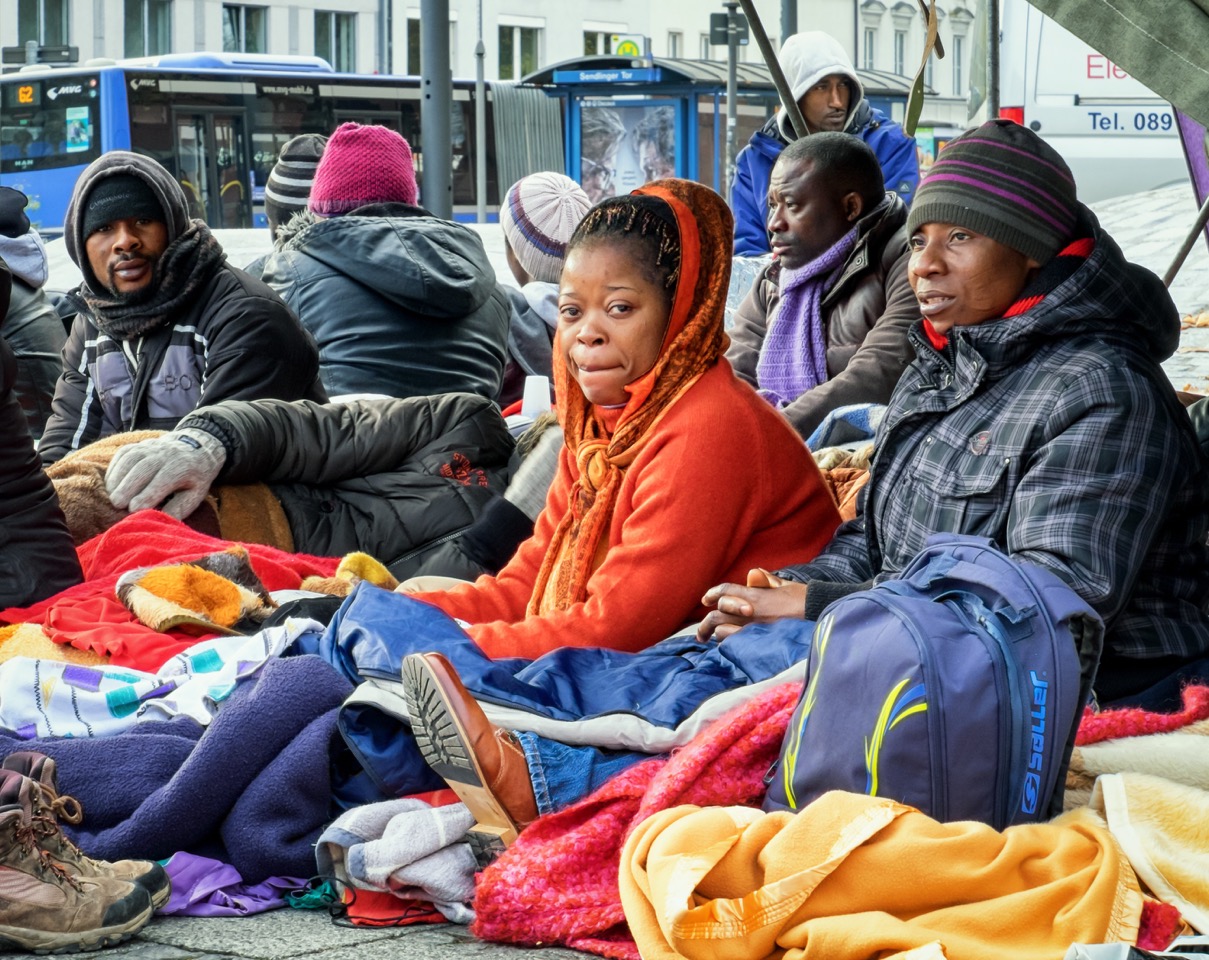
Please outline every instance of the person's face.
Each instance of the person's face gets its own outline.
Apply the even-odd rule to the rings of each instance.
[[[137,296],[148,288],[153,279],[155,264],[168,246],[167,226],[163,221],[140,217],[114,220],[94,231],[85,239],[85,249],[90,267],[97,278],[119,297]]]
[[[592,205],[613,194],[613,185],[616,172],[616,161],[619,145],[616,141],[607,144],[596,157],[585,150],[581,158],[581,184]]]
[[[797,269],[812,261],[831,247],[847,232],[862,213],[863,202],[859,194],[852,192],[837,196],[821,175],[815,173],[813,163],[808,160],[779,162],[774,165],[769,184],[767,227],[769,231],[771,249],[785,268]]]
[[[954,224],[926,223],[914,232],[910,240],[909,281],[920,305],[921,312],[942,335],[959,326],[970,326],[1000,318],[1016,299],[1039,264],[1019,252],[988,237]]]
[[[642,142],[640,152],[640,162],[646,182],[673,176],[675,175],[674,164],[673,160],[660,153],[657,144],[653,141],[648,140]]]
[[[666,292],[649,278],[636,261],[631,245],[623,243],[600,243],[575,247],[566,258],[560,284],[557,342],[568,369],[590,403],[609,406],[623,404],[629,399],[624,387],[650,371],[658,358],[670,314]]]
[[[841,73],[825,77],[813,86],[799,99],[798,104],[810,131],[815,132],[825,131],[838,132],[844,129],[851,101],[852,91],[849,79]]]

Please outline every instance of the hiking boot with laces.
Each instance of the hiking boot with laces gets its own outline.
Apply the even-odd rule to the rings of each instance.
[[[83,818],[82,806],[73,798],[59,794],[55,761],[50,757],[36,751],[22,751],[6,756],[0,768],[14,771],[31,779],[37,788],[34,792],[33,815],[40,846],[53,858],[79,875],[87,877],[109,877],[134,883],[146,889],[155,908],[162,906],[169,898],[171,891],[170,880],[164,868],[154,861],[126,860],[111,862],[93,859],[84,854],[62,831],[60,823],[79,824]]]
[[[37,953],[63,953],[94,949],[128,940],[146,925],[153,912],[149,893],[142,887],[118,878],[81,876],[69,865],[55,860],[39,843],[40,838],[32,809],[41,792],[36,782],[13,771],[0,769],[0,949],[31,951]]]

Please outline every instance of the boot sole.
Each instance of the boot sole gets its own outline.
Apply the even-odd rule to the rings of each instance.
[[[149,903],[141,913],[124,924],[78,933],[64,933],[34,930],[0,925],[0,950],[21,950],[41,955],[86,952],[121,943],[132,938],[143,929],[151,919],[154,909]]]
[[[465,804],[477,821],[470,833],[477,835],[471,843],[480,866],[486,865],[480,858],[480,851],[489,863],[504,848],[517,840],[519,828],[486,785],[486,777],[469,747],[467,734],[450,705],[439,682],[420,657],[409,657],[404,662],[402,678],[414,736],[424,761],[436,773],[443,778]]]

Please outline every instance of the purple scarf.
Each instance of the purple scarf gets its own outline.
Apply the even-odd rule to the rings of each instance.
[[[758,358],[756,374],[759,393],[776,408],[786,407],[807,391],[827,380],[826,337],[821,315],[821,302],[836,280],[857,240],[858,230],[854,227],[830,248],[812,261],[794,270],[781,267],[778,281],[780,300],[776,313],[770,324]]]

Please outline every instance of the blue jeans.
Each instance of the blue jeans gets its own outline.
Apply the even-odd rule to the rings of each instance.
[[[539,813],[544,814],[562,809],[587,796],[616,774],[650,757],[650,755],[636,752],[604,750],[588,746],[572,746],[527,732],[513,732],[523,750],[527,761]]]

